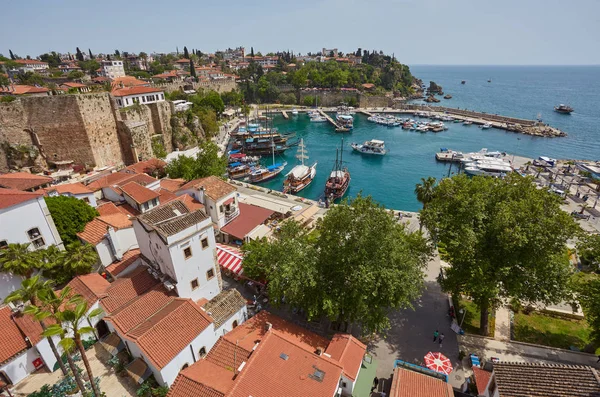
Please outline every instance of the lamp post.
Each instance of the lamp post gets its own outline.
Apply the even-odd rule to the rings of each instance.
[[[460,328],[462,328],[462,325],[464,321],[464,319],[466,315],[466,310],[465,310],[461,308],[459,311],[459,313],[463,315],[461,321],[459,325]]]

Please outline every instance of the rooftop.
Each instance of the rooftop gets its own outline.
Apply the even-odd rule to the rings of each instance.
[[[28,85],[24,85],[14,84],[7,87],[0,87],[0,93],[17,95],[21,95],[41,93],[45,93],[49,92],[49,89],[44,87],[39,87]]]
[[[203,308],[212,318],[217,329],[219,327],[224,323],[234,314],[246,306],[246,301],[236,289],[224,290],[205,304],[204,303]]]
[[[180,188],[180,190],[185,190],[195,188],[199,189],[203,188],[206,195],[215,201],[216,201],[236,191],[236,188],[234,186],[215,176],[209,176],[207,177],[193,180],[187,183]]]
[[[112,227],[116,230],[132,227],[132,222],[127,215],[121,212],[117,213],[111,213],[106,215],[102,215],[94,219],[86,224],[82,232],[77,233],[77,236],[82,240],[90,244],[95,245],[101,242],[108,231],[108,227]]]
[[[18,172],[12,173],[0,174],[0,187],[15,189],[20,190],[27,190],[37,188],[43,186],[52,182],[53,178],[45,176],[32,174],[25,172]]]
[[[184,179],[174,179],[164,178],[160,180],[160,184],[162,188],[167,190],[171,192],[175,192],[178,190],[186,183]]]
[[[176,234],[188,228],[198,224],[207,218],[202,210],[190,211],[182,201],[174,200],[165,204],[159,206],[141,215],[137,219],[143,224],[153,228],[159,233],[166,237]]]
[[[114,281],[106,290],[106,296],[101,299],[101,305],[109,315],[110,314],[150,290],[160,282],[153,278],[144,266],[140,266],[131,273]]]
[[[454,393],[451,385],[440,379],[435,378],[431,376],[399,367],[396,367],[394,371],[390,393],[390,397],[453,397]]]
[[[157,192],[143,186],[135,182],[129,182],[124,185],[120,187],[123,192],[134,200],[138,204],[142,204],[159,197],[161,195]]]
[[[243,240],[253,229],[262,224],[270,217],[274,214],[274,211],[260,207],[243,203],[238,203],[240,214],[228,224],[221,228],[221,231],[230,235],[238,239]]]
[[[344,373],[349,379],[356,380],[362,363],[363,358],[366,352],[366,346],[352,335],[346,334],[335,334],[324,352],[331,355],[331,357],[342,364],[344,371]]]
[[[90,189],[81,183],[72,183],[66,184],[56,185],[46,189],[48,191],[54,190],[60,194],[68,193],[76,195],[77,194],[87,194],[94,193]]]
[[[12,318],[12,309],[8,306],[0,307],[0,334],[2,337],[2,343],[0,343],[0,364],[3,364],[27,349],[28,347],[23,335]]]
[[[155,172],[163,169],[166,165],[165,161],[158,159],[154,158],[149,160],[141,161],[126,167],[125,171],[129,172],[138,173],[154,174]]]
[[[111,94],[116,97],[120,97],[132,95],[136,95],[154,93],[162,92],[164,90],[160,88],[147,87],[141,86],[132,86],[134,87],[129,87],[114,89]]]
[[[106,271],[114,277],[118,276],[118,275],[124,271],[136,261],[140,258],[140,249],[131,249],[124,254],[121,260],[116,261],[106,267]]]
[[[90,306],[100,299],[106,296],[108,288],[112,285],[109,282],[97,273],[91,273],[91,274],[76,276],[66,285],[72,289],[73,294],[81,295]]]
[[[12,206],[26,202],[35,199],[43,195],[37,192],[25,192],[20,190],[0,188],[0,209],[8,208]]]

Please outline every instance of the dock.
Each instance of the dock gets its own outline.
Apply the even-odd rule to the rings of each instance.
[[[326,114],[323,110],[319,109],[318,108],[319,113],[324,117],[336,128],[340,128],[340,126],[333,118]]]
[[[364,109],[359,109],[358,111],[363,114],[369,117],[372,117],[373,115],[373,114]]]
[[[281,111],[282,115],[286,120],[289,119],[289,116],[286,111],[282,109]]]

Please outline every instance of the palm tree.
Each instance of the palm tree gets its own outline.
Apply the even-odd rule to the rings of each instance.
[[[57,320],[57,324],[51,325],[44,332],[43,336],[52,336],[59,335],[62,339],[60,343],[61,347],[66,350],[78,349],[80,353],[88,374],[89,380],[95,397],[100,397],[101,395],[95,382],[91,367],[88,360],[82,340],[83,335],[94,332],[94,328],[90,326],[80,326],[85,319],[89,322],[90,318],[98,316],[102,314],[103,310],[99,308],[92,310],[88,316],[86,316],[88,309],[88,303],[85,301],[80,301],[76,306],[66,305],[62,310],[55,312],[53,316]]]
[[[76,304],[82,301],[81,295],[73,295],[71,288],[68,286],[61,290],[58,296],[55,291],[50,288],[42,289],[38,291],[37,296],[41,303],[40,307],[31,305],[25,308],[24,313],[32,315],[40,322],[49,317],[57,318],[53,315],[58,312],[63,306]],[[65,337],[65,334],[59,334],[61,340],[60,344],[64,351],[68,363],[77,384],[82,393],[86,390],[78,369],[72,357],[72,353],[74,349],[66,344],[66,346],[62,343]],[[47,335],[49,329],[56,326],[56,324],[49,327],[43,331],[42,336],[51,337],[54,335]]]
[[[39,259],[35,252],[29,250],[28,248],[30,244],[28,243],[23,244],[13,243],[0,250],[0,271],[8,272],[20,276],[27,278],[30,278],[34,270],[40,267]]]
[[[87,274],[90,273],[94,265],[98,263],[98,256],[94,247],[90,244],[82,244],[78,242],[73,242],[67,246],[67,251],[63,258],[64,262],[63,263],[65,268],[69,269],[73,275]]]
[[[25,302],[30,301],[34,306],[42,302],[38,298],[38,293],[42,290],[51,288],[52,284],[52,281],[41,282],[39,274],[28,279],[23,280],[21,283],[21,288],[9,294],[4,300],[5,303],[18,302],[16,301]],[[47,340],[64,376],[67,376],[67,370],[52,338],[47,337]],[[43,331],[46,329],[45,323],[41,320],[38,320]]]
[[[435,191],[436,178],[430,176],[426,179],[421,177],[421,183],[417,184],[415,188],[414,192],[417,197],[417,200],[423,204],[423,208],[425,208],[429,202],[433,199],[434,189]],[[420,230],[422,230],[422,225],[420,222]]]

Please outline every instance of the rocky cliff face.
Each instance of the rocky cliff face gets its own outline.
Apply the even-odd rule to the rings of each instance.
[[[430,84],[428,88],[428,92],[431,94],[438,94],[443,93],[443,91],[442,86],[439,85],[432,81],[430,81]]]
[[[173,131],[172,139],[173,149],[185,150],[198,145],[198,142],[205,139],[205,132],[198,117],[191,114],[180,113],[172,116],[171,121],[171,126]]]

